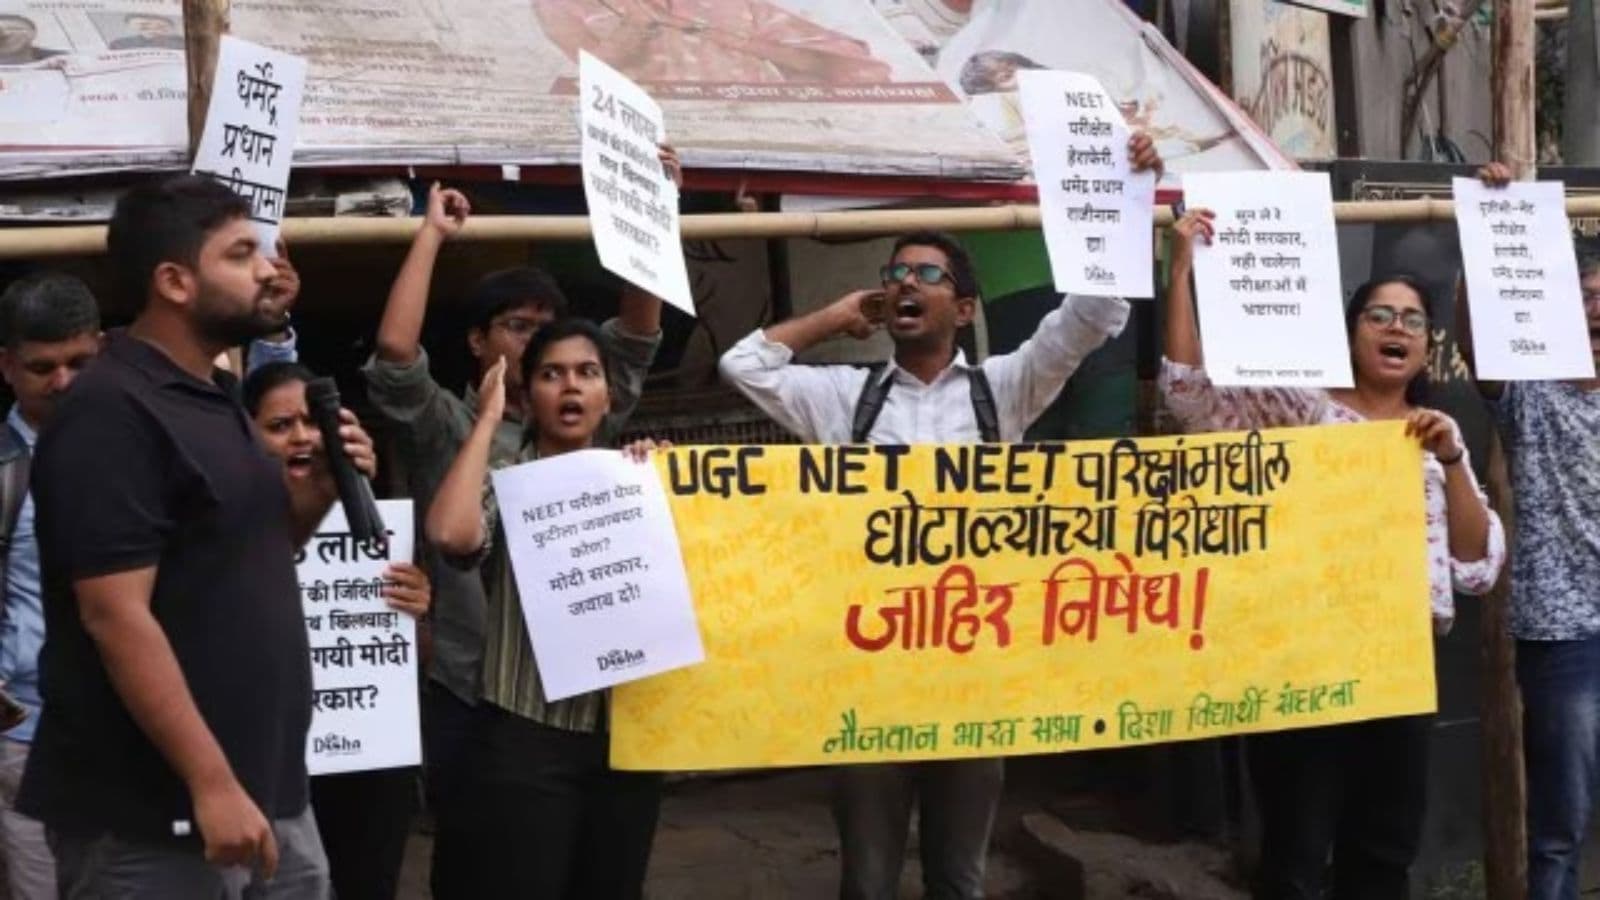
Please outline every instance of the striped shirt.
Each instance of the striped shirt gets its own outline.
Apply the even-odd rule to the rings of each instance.
[[[482,698],[492,704],[543,725],[577,732],[601,732],[606,730],[608,695],[606,691],[591,692],[552,702],[545,699],[507,546],[501,527],[499,511],[490,480],[486,478],[483,493],[483,532],[486,542],[475,558],[483,561],[482,572],[487,600],[486,642],[482,668]],[[514,458],[491,462],[495,469],[536,460],[537,450],[529,437]]]

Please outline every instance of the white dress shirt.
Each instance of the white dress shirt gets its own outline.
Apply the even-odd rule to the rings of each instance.
[[[1124,329],[1130,311],[1123,299],[1066,295],[1061,306],[1044,317],[1033,336],[1012,353],[988,357],[981,364],[996,401],[1001,441],[1020,441],[1026,428],[1043,413],[1088,354]],[[775,421],[808,443],[849,444],[854,412],[870,370],[850,365],[813,366],[792,364],[793,350],[769,339],[759,328],[731,348],[720,360],[721,375]],[[959,349],[953,361],[928,385],[890,360],[881,377],[896,380],[867,438],[873,444],[974,443],[981,441],[966,370],[972,365]]]

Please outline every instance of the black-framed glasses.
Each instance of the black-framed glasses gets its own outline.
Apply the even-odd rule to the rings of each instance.
[[[1582,300],[1585,306],[1600,304],[1600,291],[1582,292]]]
[[[1414,335],[1426,334],[1428,327],[1428,317],[1423,311],[1415,309],[1400,310],[1388,305],[1372,305],[1363,309],[1361,315],[1364,320],[1379,328],[1387,328],[1398,319],[1403,330]]]
[[[953,281],[952,276],[944,269],[936,264],[926,263],[915,264],[903,263],[897,263],[880,268],[880,275],[884,284],[900,283],[909,275],[914,274],[918,282],[925,286],[933,286],[947,280]]]
[[[491,323],[491,327],[502,329],[515,337],[525,337],[530,336],[542,326],[542,321],[521,316],[513,316],[496,320]]]

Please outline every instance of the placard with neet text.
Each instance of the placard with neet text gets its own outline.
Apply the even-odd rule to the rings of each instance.
[[[222,36],[204,130],[193,163],[193,171],[215,178],[247,201],[264,253],[273,257],[285,204],[306,76],[305,59],[226,35]]]
[[[1044,233],[1056,290],[1080,294],[1148,298],[1153,296],[1151,242],[1156,174],[1132,172],[1127,149],[1131,134],[1115,102],[1093,76],[1075,72],[1028,70],[1018,73],[1020,99],[1026,122],[1030,152],[1039,195]]]
[[[1490,188],[1473,178],[1454,178],[1452,183],[1463,266],[1468,292],[1477,377],[1498,381],[1594,378],[1595,370],[1570,223],[1565,210],[1565,191],[1563,182],[1516,182],[1502,188]]]
[[[557,700],[699,663],[705,655],[669,506],[655,468],[611,450],[575,451],[492,472],[493,489],[544,694],[548,699]]]
[[[1183,178],[1184,202],[1190,209],[1207,208],[1214,212],[1215,239],[1210,245],[1195,243],[1194,285],[1207,373],[1216,385],[1234,386],[1349,387],[1354,383],[1344,322],[1338,251],[1329,181],[1326,173],[1298,172],[1187,173]]]
[[[659,146],[666,138],[662,109],[642,88],[588,52],[581,50],[579,63],[582,175],[595,246],[602,266],[692,316],[695,312],[680,236],[678,188],[659,163]]]
[[[297,573],[308,634],[313,676],[313,715],[307,749],[307,764],[311,775],[411,766],[421,762],[415,622],[410,616],[390,608],[381,593],[391,561],[413,560],[413,506],[410,500],[382,500],[377,504],[389,537],[383,542],[360,542],[350,534],[342,508],[336,503],[315,533],[297,554]]]
[[[1073,443],[964,446],[766,446],[676,448],[660,460],[704,634],[707,660],[699,666],[619,687],[613,693],[612,764],[623,769],[687,770],[985,757],[1130,746],[1430,712],[1435,696],[1420,449],[1397,422],[1329,427]]]

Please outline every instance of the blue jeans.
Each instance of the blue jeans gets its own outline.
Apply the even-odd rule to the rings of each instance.
[[[1579,893],[1579,858],[1593,807],[1597,776],[1597,752],[1600,748],[1600,636],[1576,641],[1518,641],[1516,666],[1524,707],[1524,745],[1528,799],[1528,900],[1577,900]]]
[[[1000,758],[927,762],[850,765],[834,769],[834,813],[841,840],[842,871],[840,897],[844,900],[893,900],[897,897],[913,806],[920,808],[919,833],[925,900],[980,900],[984,895],[984,877],[989,838],[1003,786],[1003,762]]]

